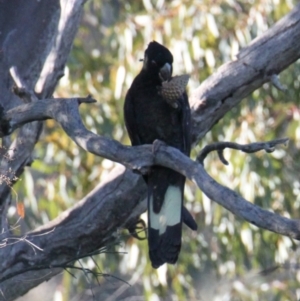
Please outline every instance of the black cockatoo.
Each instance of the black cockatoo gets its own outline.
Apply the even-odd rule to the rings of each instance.
[[[172,99],[168,99],[168,93],[163,93],[165,84],[172,81],[172,70],[173,56],[167,48],[154,41],[149,44],[144,56],[142,70],[136,77],[126,95],[124,109],[125,122],[132,145],[151,144],[157,139],[169,145],[178,149],[189,156],[191,147],[190,130],[190,109],[187,95],[184,88],[181,93]],[[165,263],[176,264],[181,246],[182,220],[194,230],[198,227],[190,214],[183,206],[183,195],[185,180],[184,176],[168,168],[160,166],[153,166],[144,178],[148,186],[148,233],[149,255],[153,267],[157,268]]]

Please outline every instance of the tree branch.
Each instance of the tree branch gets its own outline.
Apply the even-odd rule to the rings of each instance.
[[[142,213],[146,207],[143,201],[146,195],[145,185],[140,177],[122,167],[118,167],[110,175],[108,179],[77,204],[46,225],[28,234],[25,239],[44,251],[33,249],[24,239],[12,245],[6,245],[0,249],[0,290],[7,300],[12,300],[17,294],[13,288],[17,285],[22,293],[58,272],[60,270],[50,270],[30,272],[36,268],[57,265],[81,254],[85,254],[107,244],[109,240],[116,238],[118,229],[124,227]],[[246,96],[271,78],[273,74],[277,74],[300,57],[300,4],[294,10],[249,46],[242,50],[236,61],[224,65],[211,77],[206,80],[192,95],[191,100],[193,112],[193,139],[195,143],[201,139],[219,119]],[[100,137],[86,130],[82,124],[78,111],[78,99],[61,100],[61,103],[50,99],[47,113],[44,117],[51,118],[50,106],[63,108],[56,117],[65,131],[77,144],[93,153],[124,164],[132,169],[137,169],[154,164],[161,164],[181,172],[196,183],[207,196],[237,215],[260,227],[299,239],[300,222],[282,217],[250,203],[233,191],[215,182],[205,171],[202,165],[191,160],[175,149],[161,146],[154,156],[149,145],[131,148],[105,137]],[[41,100],[41,106],[34,109],[29,104],[21,105],[9,119],[11,131],[24,121],[18,112],[20,110],[30,118],[45,105]],[[21,276],[34,280],[23,282]],[[13,112],[7,109],[6,118]],[[20,289],[20,283],[25,285]]]
[[[1,3],[1,18],[11,27],[5,27],[5,31],[1,30],[1,37],[5,37],[3,43],[0,47],[3,51],[3,56],[0,60],[0,93],[1,97],[0,102],[3,108],[7,110],[20,104],[20,99],[9,90],[13,86],[12,75],[20,89],[25,83],[31,95],[37,94],[39,99],[51,96],[58,81],[62,76],[65,63],[69,54],[79,23],[81,17],[84,0],[67,0],[46,2],[28,0],[30,1],[18,1],[17,5],[8,1]],[[1,169],[12,171],[12,175],[18,177],[22,174],[24,167],[30,165],[32,161],[31,155],[42,129],[42,124],[37,122],[33,122],[23,126],[18,133],[16,138],[12,143],[7,139],[8,145],[4,145],[5,148],[10,150],[4,155],[14,160],[9,162],[3,157],[0,163]],[[0,220],[4,214],[5,202],[12,189],[3,182],[0,186]],[[32,15],[36,16],[32,22]],[[12,15],[7,12],[14,12]],[[39,10],[39,14],[34,13]],[[15,72],[17,67],[18,74]],[[13,177],[10,181],[14,182]]]
[[[227,63],[221,66],[213,75],[208,78],[195,90],[194,90],[189,98],[193,112],[193,131],[192,138],[194,143],[198,143],[203,136],[229,111],[248,95],[268,81],[274,82],[274,77],[285,69],[300,57],[300,3],[294,9],[263,34],[252,41],[249,46],[242,49],[237,56],[236,60]]]
[[[42,98],[49,97],[53,92],[58,80],[61,76],[81,17],[84,0],[39,1],[31,0],[25,1],[17,0],[13,1],[1,1],[0,6],[1,34],[0,41],[0,102],[3,109],[8,110],[20,104],[20,99],[10,91],[13,82],[9,69],[13,66],[17,67],[19,77],[26,85],[30,91],[35,91]],[[10,136],[2,140],[2,148],[8,151],[1,157],[0,169],[9,171],[8,180],[12,181],[21,174],[26,166],[32,162],[31,155],[42,128],[42,123],[34,122],[21,127],[12,143]],[[0,285],[0,300],[12,300],[28,291],[39,283],[52,277],[60,271],[58,268],[50,270],[36,271],[17,276],[5,283]],[[0,186],[0,240],[10,235],[7,227],[6,216],[7,209],[10,198],[11,187],[3,182]],[[16,73],[12,72],[13,78],[17,79]],[[23,84],[19,80],[20,87]],[[5,254],[9,256],[13,254]]]
[[[273,152],[275,150],[275,146],[279,144],[287,144],[287,143],[289,139],[287,138],[282,138],[266,142],[254,143],[246,144],[244,145],[232,142],[221,142],[213,143],[204,147],[201,151],[197,157],[197,161],[203,165],[203,163],[208,154],[213,151],[217,151],[218,155],[220,159],[223,164],[228,165],[228,161],[224,158],[223,152],[225,148],[229,148],[242,151],[242,152],[249,153],[253,153],[262,150],[264,150],[269,153]]]
[[[235,192],[219,184],[208,175],[201,164],[190,159],[176,149],[161,144],[153,154],[152,145],[145,145],[133,147],[128,147],[108,138],[99,136],[87,130],[84,126],[80,118],[77,99],[49,99],[37,102],[37,105],[25,104],[7,112],[12,124],[22,123],[26,120],[52,118],[58,122],[71,139],[84,149],[96,155],[119,162],[132,169],[142,169],[151,165],[159,165],[171,168],[181,173],[194,182],[208,197],[221,205],[236,215],[262,228],[300,240],[300,221],[292,220],[270,212],[248,202]],[[129,211],[125,211],[123,205],[120,213],[120,206],[113,207],[114,203],[105,199],[115,195],[116,187],[110,187],[115,192],[105,192],[105,196],[100,205],[109,206],[108,211],[101,208],[88,210],[89,205],[85,203],[83,211],[82,203],[64,214],[63,220],[57,220],[27,235],[26,240],[22,239],[19,243],[12,246],[6,245],[3,251],[15,254],[16,258],[12,261],[11,255],[0,264],[0,282],[11,278],[17,273],[23,273],[29,270],[49,266],[57,266],[73,257],[90,252],[90,248],[99,247],[106,243],[108,239],[112,239],[114,231],[128,222]],[[250,152],[264,148],[270,148],[280,142],[279,141],[253,145],[249,148],[245,147],[239,147]],[[95,220],[93,217],[96,212],[101,223],[92,227],[80,227],[77,223],[86,223],[90,220]],[[115,185],[129,186],[125,175]],[[65,234],[56,235],[62,227]],[[131,194],[131,204],[130,209],[134,207],[133,199]],[[111,216],[118,216],[117,220]],[[46,231],[48,235],[41,235]],[[284,138],[281,143],[287,142]],[[6,269],[9,262],[10,268]],[[24,268],[19,268],[21,263]],[[10,249],[15,247],[14,252]],[[127,175],[131,172],[127,170]],[[12,266],[12,262],[17,267]]]

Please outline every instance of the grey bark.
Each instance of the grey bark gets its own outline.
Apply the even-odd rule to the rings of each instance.
[[[16,0],[12,1],[0,1],[0,103],[4,110],[8,110],[23,103],[11,90],[13,83],[9,70],[12,66],[16,67],[20,76],[31,91],[35,91],[40,99],[51,96],[58,81],[63,73],[63,69],[70,51],[81,17],[84,0],[55,0],[47,1],[25,0]],[[14,176],[19,176],[23,171],[24,167],[31,164],[31,155],[42,128],[42,123],[34,121],[21,127],[18,131],[16,138],[13,142],[9,136],[2,140],[2,149],[7,151],[0,163],[0,171],[11,169],[7,181],[14,181]],[[31,287],[36,286],[35,282],[28,282],[24,285],[22,280],[42,276],[39,272],[28,275],[22,275],[5,284],[0,284],[0,300],[12,300],[28,291]],[[8,235],[5,213],[9,205],[11,189],[4,180],[0,186],[0,224],[1,228],[0,241],[0,247],[2,252],[3,243]],[[6,157],[13,157],[14,161],[8,161]],[[5,268],[10,270],[10,264]],[[49,274],[45,279],[49,279]]]
[[[206,195],[235,214],[263,228],[299,239],[300,223],[274,214],[250,203],[233,191],[215,182],[205,171],[202,165],[188,158],[176,150],[162,145],[154,155],[150,146],[128,147],[110,139],[96,135],[86,130],[82,123],[78,110],[78,99],[43,101],[32,104],[24,104],[5,112],[7,124],[12,130],[28,121],[52,118],[58,121],[68,135],[85,150],[121,163],[129,168],[117,167],[106,181],[98,186],[82,200],[53,221],[17,240],[8,236],[0,242],[0,296],[0,300],[12,300],[44,280],[48,279],[60,271],[56,267],[73,258],[85,255],[106,245],[118,235],[118,229],[128,226],[132,222],[145,210],[145,186],[141,178],[128,169],[142,169],[154,163],[170,167],[182,173],[195,182]],[[293,11],[240,52],[236,60],[220,67],[218,71],[204,82],[190,97],[193,113],[193,142],[197,142],[210,130],[213,125],[246,96],[267,81],[272,79],[289,65],[300,57],[300,4]],[[25,278],[34,280],[24,282]],[[18,290],[13,289],[17,284]]]

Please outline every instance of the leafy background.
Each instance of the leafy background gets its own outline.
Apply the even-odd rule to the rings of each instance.
[[[86,3],[84,16],[65,70],[65,74],[55,92],[55,97],[66,97],[92,95],[99,103],[91,105],[81,105],[81,114],[85,124],[91,131],[111,137],[125,144],[129,144],[123,118],[123,105],[126,92],[142,65],[139,60],[151,39],[162,43],[170,49],[174,56],[174,74],[190,73],[191,77],[189,84],[190,91],[201,83],[224,63],[234,59],[240,49],[248,44],[293,8],[297,1],[287,0],[232,0],[142,1],[94,0]],[[40,292],[48,292],[44,300],[153,300],[250,300],[300,300],[299,242],[258,228],[236,217],[207,198],[192,183],[187,182],[185,194],[186,205],[196,218],[198,225],[196,233],[184,227],[183,246],[177,266],[166,265],[157,270],[152,269],[148,259],[146,241],[138,241],[129,236],[126,231],[121,232],[115,245],[109,247],[109,252],[80,261],[77,265],[87,267],[119,278],[103,276],[96,279],[81,272],[63,273],[48,284],[34,290],[18,300],[40,300]],[[245,99],[219,122],[193,150],[192,158],[207,144],[218,141],[229,141],[247,143],[285,137],[291,138],[288,146],[280,148],[271,154],[260,152],[251,155],[232,150],[225,150],[225,158],[231,163],[224,167],[215,154],[210,154],[205,163],[206,169],[216,180],[241,194],[249,201],[287,217],[299,218],[300,196],[299,165],[300,149],[300,112],[299,107],[300,65],[298,61],[280,75],[281,82],[287,88],[284,93],[267,83]],[[15,231],[23,232],[47,222],[74,204],[84,196],[108,174],[116,164],[106,159],[102,159],[79,149],[53,121],[49,120],[45,125],[42,137],[35,150],[35,159],[32,168],[28,168],[14,188],[17,193],[16,201],[10,209],[10,221],[19,225]],[[23,201],[26,209],[25,220],[18,220],[15,203]],[[121,281],[127,281],[131,286]]]

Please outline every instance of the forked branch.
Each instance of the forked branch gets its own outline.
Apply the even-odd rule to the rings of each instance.
[[[110,239],[114,239],[116,230],[127,225],[132,216],[135,218],[145,211],[145,187],[141,178],[119,166],[109,176],[106,180],[72,208],[63,213],[55,220],[28,234],[27,240],[43,249],[43,253],[38,250],[33,254],[32,248],[24,241],[0,249],[0,301],[3,293],[6,300],[12,300],[14,296],[22,294],[57,273],[56,269],[32,273],[23,271],[33,270],[41,266],[57,265],[81,254],[86,254],[107,244]],[[54,117],[73,140],[84,149],[98,155],[126,165],[131,169],[137,169],[154,164],[160,164],[174,169],[182,173],[195,182],[206,195],[235,214],[260,227],[288,236],[299,239],[300,227],[299,221],[282,217],[250,203],[233,191],[217,183],[207,174],[202,165],[188,158],[175,149],[163,146],[153,156],[152,146],[126,147],[117,142],[107,138],[98,136],[86,130],[82,123],[78,110],[78,99],[60,100],[51,99],[47,105],[46,100],[25,104],[8,112],[3,112],[3,116],[7,123],[7,128],[2,129],[4,134],[31,120],[41,120]],[[221,118],[244,98],[267,81],[277,82],[275,76],[300,57],[300,4],[293,11],[242,50],[235,60],[222,66],[197,89],[192,93],[190,100],[193,112],[193,143],[199,141]],[[51,69],[53,77],[59,76]],[[48,231],[48,235],[40,235]],[[33,280],[27,282],[28,277]],[[14,289],[18,285],[18,292]]]
[[[95,134],[86,129],[81,120],[78,109],[78,99],[50,99],[38,101],[36,104],[25,104],[11,110],[4,115],[7,118],[5,124],[10,123],[12,128],[37,118],[41,119],[51,118],[57,121],[72,140],[85,150],[94,154],[114,161],[120,163],[133,170],[142,170],[153,165],[159,165],[171,168],[181,173],[191,180],[211,199],[226,208],[234,214],[259,227],[281,234],[289,236],[296,239],[300,239],[300,221],[289,219],[263,209],[249,202],[230,189],[221,185],[209,176],[201,164],[189,158],[176,149],[162,144],[153,153],[151,145],[145,145],[133,147],[125,146],[114,140],[101,136]],[[248,145],[241,145],[233,143],[217,143],[204,149],[200,157],[203,158],[212,150],[218,150],[221,152],[224,148],[229,147],[241,150],[250,153],[264,149],[267,151],[273,151],[276,145],[286,143],[288,139],[284,138],[266,142],[256,143]]]

